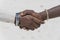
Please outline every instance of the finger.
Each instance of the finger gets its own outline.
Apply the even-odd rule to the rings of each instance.
[[[44,24],[46,22],[42,21],[41,20],[41,24]]]
[[[25,10],[19,13],[23,15],[20,16],[31,15],[34,13],[36,13],[32,10]]]
[[[20,14],[22,17],[27,15],[31,15],[31,13],[23,12],[20,13]]]
[[[39,24],[39,26],[42,21],[30,15],[27,15],[27,17],[31,18],[33,24],[33,21],[38,24]]]
[[[30,25],[24,27],[28,30],[34,30],[35,27],[34,26],[30,24]]]
[[[28,15],[26,13],[20,12],[20,16],[22,17]]]
[[[31,31],[32,30],[37,29],[40,25],[36,23],[33,21],[32,22],[28,27]]]
[[[36,28],[40,27],[40,24],[37,24],[37,23],[33,21],[33,22],[32,24],[34,28]]]
[[[24,30],[33,30],[32,26],[22,26]]]
[[[38,19],[32,16],[31,15],[32,20],[38,24],[42,23],[40,22],[42,21]]]
[[[21,13],[19,14],[22,16],[25,14]]]
[[[32,25],[31,24],[29,29],[31,30],[34,30],[36,28]]]
[[[27,27],[24,28],[27,30],[29,30],[29,28]]]
[[[38,24],[40,24],[41,20],[38,19],[30,15],[28,15],[24,16],[30,20],[33,20],[34,21]]]
[[[28,16],[21,17],[21,24],[20,24],[22,28],[23,25],[23,29],[32,30],[33,30],[39,27],[40,24],[35,23],[34,20],[31,20],[32,16],[31,18],[31,15],[26,15]],[[36,21],[37,21],[37,20],[36,19]],[[30,22],[30,23],[29,24],[29,22]]]
[[[31,24],[31,20],[26,16],[22,17],[21,17],[20,21],[20,25],[22,25],[26,26]]]
[[[39,24],[44,24],[44,21],[41,20],[32,16],[32,20]]]
[[[22,26],[18,26],[22,29],[24,27]]]
[[[21,17],[21,18],[20,22],[21,20],[20,26],[23,26],[23,29],[28,29],[26,30],[33,28],[29,26],[31,25],[31,19],[27,16]]]

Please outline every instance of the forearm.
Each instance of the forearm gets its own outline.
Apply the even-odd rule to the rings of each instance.
[[[49,19],[52,18],[59,17],[60,15],[60,5],[55,7],[54,7],[48,10],[47,11],[48,11]],[[42,16],[43,20],[46,20],[47,19],[47,15],[46,11],[45,11],[44,11],[39,14]]]

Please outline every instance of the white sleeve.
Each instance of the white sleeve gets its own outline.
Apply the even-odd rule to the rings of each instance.
[[[15,15],[11,15],[6,13],[0,13],[0,21],[7,22],[14,23],[15,17]]]

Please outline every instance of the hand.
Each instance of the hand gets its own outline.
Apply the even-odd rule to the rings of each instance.
[[[21,12],[20,13],[20,14],[22,17],[28,15],[30,15],[37,18],[38,19],[44,21],[42,17],[43,16],[38,13],[32,10],[25,10]]]
[[[30,15],[40,20],[40,22],[41,20],[43,25],[44,23],[44,18],[43,20],[42,15],[32,10],[25,10],[21,12],[20,11],[20,16],[25,17],[23,16]]]
[[[33,30],[39,27],[40,27],[40,23],[43,22],[38,19],[30,15],[27,15],[23,17],[20,17],[20,24],[19,25],[22,30],[22,28],[28,30]]]
[[[27,10],[20,12],[21,18],[20,17],[21,21],[20,19],[20,25],[19,23],[20,28],[24,28],[28,30],[33,30],[37,28],[42,24],[45,22],[43,21],[42,20],[42,19],[40,15],[32,10]]]

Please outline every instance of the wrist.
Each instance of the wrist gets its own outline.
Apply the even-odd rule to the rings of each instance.
[[[44,10],[43,12],[40,12],[39,14],[41,17],[43,21],[47,19],[47,14]]]
[[[36,13],[35,16],[36,18],[43,21],[44,19],[43,20],[43,15],[40,13]]]

